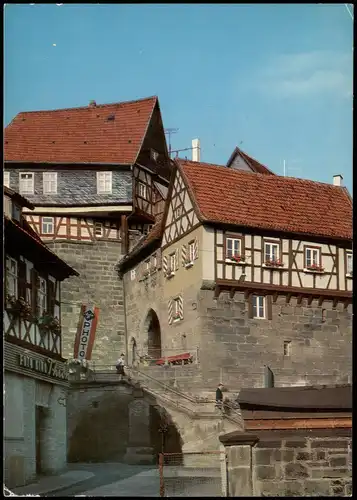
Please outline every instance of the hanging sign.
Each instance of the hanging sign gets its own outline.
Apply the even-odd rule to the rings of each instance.
[[[99,308],[91,305],[82,305],[81,308],[80,315],[74,347],[74,359],[85,360],[90,360],[92,352],[98,320],[99,312]]]

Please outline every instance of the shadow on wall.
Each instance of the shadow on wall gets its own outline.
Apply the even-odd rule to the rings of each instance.
[[[129,404],[133,399],[132,394],[119,394],[114,391],[110,391],[106,394],[100,394],[96,397],[90,396],[90,391],[79,394],[85,399],[80,406],[78,399],[76,406],[68,415],[68,419],[76,419],[72,423],[74,430],[69,437],[68,448],[68,462],[72,463],[79,462],[92,462],[123,461],[129,442],[129,429],[130,425],[129,412]],[[150,433],[150,441],[156,462],[158,458],[158,454],[164,450],[167,453],[182,453],[182,438],[170,416],[163,407],[157,405],[155,400],[150,399],[150,414],[150,419],[148,428]]]

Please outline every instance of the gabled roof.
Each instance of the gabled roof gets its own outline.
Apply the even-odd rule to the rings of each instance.
[[[20,112],[5,129],[4,146],[4,154],[5,162],[54,163],[78,163],[131,165],[135,163],[141,148],[153,111],[159,99],[155,96],[139,100],[100,105],[92,105],[84,107],[42,111]]]
[[[8,196],[16,202],[22,207],[24,207],[28,208],[32,210],[35,208],[33,204],[28,200],[17,192],[10,188],[6,186],[4,186],[4,194]]]
[[[352,239],[352,201],[346,188],[308,180],[271,175],[257,174],[253,175],[248,172],[210,164],[177,159],[176,162],[186,182],[201,221],[222,224],[226,224],[331,238]]]
[[[227,167],[229,168],[235,159],[238,155],[242,157],[245,162],[249,165],[254,172],[263,174],[272,175],[277,175],[265,166],[250,156],[240,149],[241,148],[236,147],[229,159],[226,166]]]

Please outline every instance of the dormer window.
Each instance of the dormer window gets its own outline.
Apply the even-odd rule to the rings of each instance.
[[[10,188],[10,172],[8,172],[4,171],[4,175],[3,179],[4,185],[5,186],[9,188]]]
[[[152,149],[150,151],[150,156],[152,160],[156,162],[159,156],[159,154],[156,150]]]
[[[111,194],[112,192],[112,172],[110,171],[106,171],[104,172],[97,172],[97,194]]]
[[[46,194],[57,194],[57,173],[55,172],[43,172],[43,193]]]
[[[28,172],[25,173],[21,172],[19,174],[19,190],[21,194],[34,194],[34,173]]]

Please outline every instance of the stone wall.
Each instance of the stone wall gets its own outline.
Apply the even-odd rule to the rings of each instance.
[[[254,496],[343,496],[351,494],[352,479],[351,456],[351,437],[339,436],[338,429],[334,435],[330,434],[326,436],[314,436],[314,431],[310,431],[309,436],[303,435],[294,435],[269,441],[262,440],[253,448],[252,459]]]
[[[110,363],[114,364],[123,349],[125,353],[125,331],[124,302],[122,282],[118,278],[115,267],[121,255],[121,243],[101,241],[93,242],[75,242],[62,241],[58,242],[47,242],[48,246],[70,265],[79,272],[79,277],[72,277],[64,281],[61,286],[61,315],[62,337],[62,356],[66,358],[73,357],[74,342],[79,318],[81,303],[92,303],[100,309],[95,341],[92,354],[92,358],[97,365]]]
[[[272,304],[272,319],[248,319],[248,304],[241,292],[236,292],[233,299],[225,292],[215,299],[212,290],[201,290],[198,313],[201,321],[200,360],[204,379],[210,384],[220,376],[225,384],[239,383],[239,387],[264,387],[264,365],[269,366],[274,374],[275,386],[305,385],[347,383],[351,380],[352,372],[352,305],[345,308],[341,302],[334,309],[331,301],[324,301],[320,307],[315,300],[308,306],[306,298],[299,304],[294,296],[287,305],[285,296],[279,296],[276,302]],[[283,341],[291,341],[291,356],[284,356]]]

